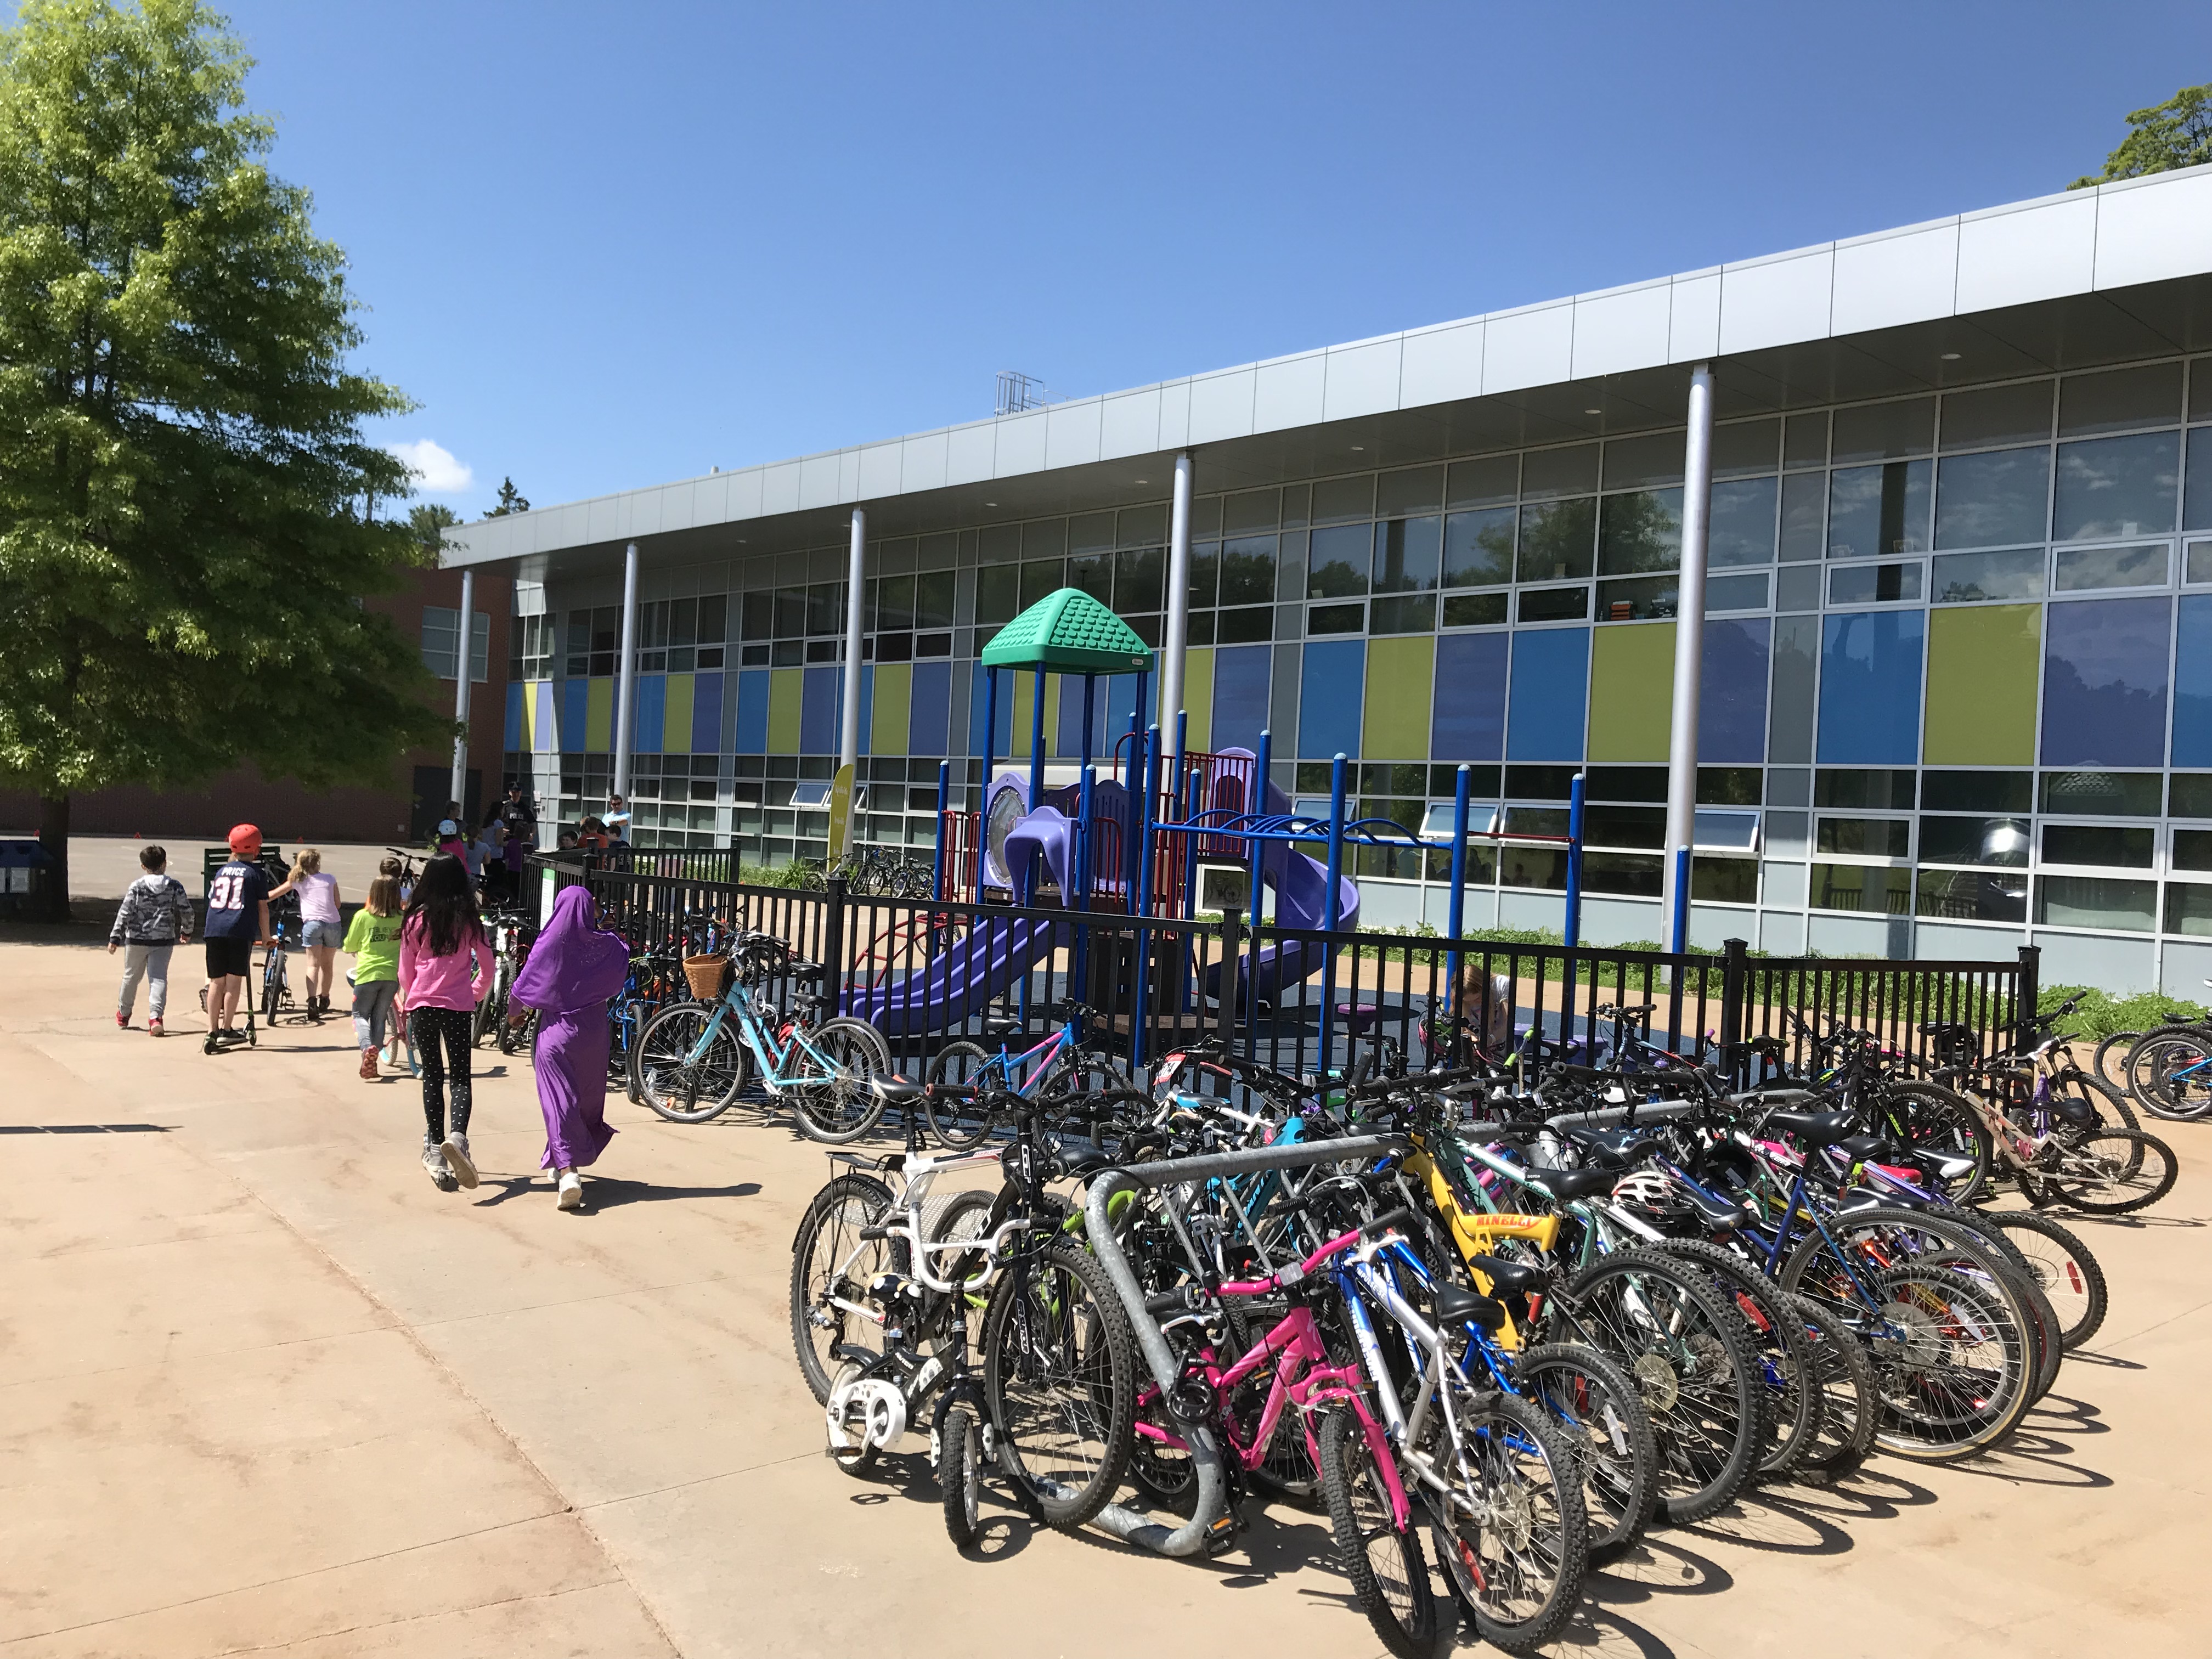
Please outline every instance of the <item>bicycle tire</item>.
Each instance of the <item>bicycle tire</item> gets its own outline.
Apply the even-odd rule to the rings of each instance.
[[[1432,1516],[1432,1540],[1443,1566],[1446,1586],[1462,1617],[1486,1640],[1510,1654],[1529,1655],[1555,1638],[1578,1607],[1588,1557],[1588,1527],[1571,1454],[1542,1413],[1516,1395],[1491,1389],[1464,1407],[1461,1429],[1469,1461],[1480,1462],[1487,1517],[1473,1536]],[[1548,1532],[1554,1540],[1548,1559],[1535,1552],[1539,1532]],[[1500,1549],[1525,1559],[1500,1559]]]
[[[503,1020],[500,1025],[497,1043],[501,1054],[511,1056],[519,1052],[534,1052],[534,1043],[541,1017],[540,1011],[531,1009],[523,1024],[518,1027],[509,1020]]]
[[[839,1017],[805,1033],[809,1048],[799,1048],[793,1058],[799,1077],[790,1087],[798,1125],[809,1138],[830,1145],[846,1145],[872,1130],[886,1106],[870,1085],[882,1069],[880,1040],[872,1027],[857,1019]]]
[[[2076,1067],[2065,1067],[2056,1073],[2051,1082],[2054,1095],[2063,1094],[2084,1103],[2092,1109],[2100,1126],[2140,1129],[2140,1121],[2124,1093]]]
[[[1952,1203],[1970,1203],[1985,1192],[1995,1150],[1990,1131],[1970,1103],[1956,1091],[1933,1083],[1911,1081],[1889,1084],[1876,1109],[1878,1127],[1894,1127],[1904,1131],[1898,1138],[1911,1151],[1972,1158],[1972,1170],[1948,1184],[1947,1197]],[[1889,1119],[1881,1109],[1893,1100],[1903,1100],[1907,1107],[1901,1119]]]
[[[264,964],[262,1000],[262,1022],[273,1028],[278,1022],[284,988],[283,956],[272,951]]]
[[[2145,1132],[2112,1127],[2085,1130],[2061,1129],[2038,1155],[2031,1172],[2040,1191],[2038,1206],[2054,1203],[2095,1215],[2128,1215],[2157,1202],[2171,1191],[2178,1175],[2178,1165],[2169,1146]]]
[[[1784,1295],[1762,1273],[1723,1247],[1704,1241],[1669,1240],[1655,1248],[1704,1265],[1714,1277],[1714,1290],[1737,1308],[1768,1387],[1767,1443],[1757,1472],[1762,1475],[1784,1475],[1820,1434],[1823,1399],[1820,1390],[1811,1385],[1812,1354],[1802,1328],[1784,1304]]]
[[[1430,1659],[1443,1636],[1441,1615],[1421,1549],[1415,1512],[1409,1509],[1405,1525],[1395,1524],[1379,1463],[1355,1412],[1337,1408],[1321,1413],[1316,1427],[1321,1487],[1341,1571],[1376,1633],[1389,1651],[1403,1659]]]
[[[2130,1046],[2124,1067],[2129,1096],[2155,1116],[2169,1121],[2196,1121],[2212,1112],[2212,1080],[2191,1078],[2179,1092],[2172,1086],[2174,1074],[2212,1058],[2212,1030],[2203,1024],[2172,1023],[2154,1027]]]
[[[1633,1545],[1650,1517],[1657,1488],[1659,1455],[1656,1439],[1632,1378],[1596,1350],[1580,1344],[1546,1343],[1523,1351],[1514,1358],[1516,1389],[1559,1425],[1563,1438],[1580,1464],[1589,1554],[1593,1561],[1613,1559]]]
[[[2140,1031],[2116,1031],[2101,1039],[2094,1051],[2090,1069],[2098,1079],[2116,1090],[2125,1092],[2129,1087],[2125,1060],[2128,1055],[2145,1034]]]
[[[1858,1466],[1872,1448],[1879,1425],[1873,1367],[1861,1342],[1829,1310],[1810,1297],[1784,1292],[1805,1329],[1813,1356],[1814,1376],[1823,1394],[1823,1411],[1819,1437],[1801,1454],[1796,1468],[1831,1477]]]
[[[2101,1326],[2108,1310],[2108,1286],[2100,1264],[2080,1237],[2051,1218],[2036,1212],[1986,1211],[1980,1217],[1986,1224],[2002,1231],[2027,1260],[2031,1277],[2051,1304],[2061,1327],[2059,1340],[2063,1349],[2071,1352],[2089,1340]]]
[[[1741,1318],[1680,1261],[1646,1247],[1604,1255],[1577,1275],[1553,1304],[1577,1330],[1577,1338],[1618,1362],[1636,1382],[1661,1450],[1660,1497],[1663,1511],[1671,1522],[1704,1520],[1729,1503],[1755,1474],[1765,1441],[1765,1391],[1752,1348],[1740,1329]],[[1626,1317],[1611,1304],[1639,1276],[1661,1287],[1670,1310],[1657,1324],[1668,1333],[1665,1342],[1656,1340],[1652,1319]],[[1637,1291],[1649,1304],[1649,1291]]]
[[[852,1338],[876,1333],[876,1351],[880,1352],[880,1325],[835,1305],[831,1297],[857,1302],[878,1274],[895,1269],[890,1240],[860,1240],[860,1230],[879,1224],[894,1201],[888,1186],[871,1176],[844,1174],[830,1181],[812,1198],[794,1236],[789,1296],[791,1335],[801,1373],[818,1405],[826,1405],[836,1372],[845,1363],[834,1354],[837,1346],[869,1346]]]
[[[1110,1499],[1126,1466],[1133,1428],[1136,1364],[1134,1336],[1117,1293],[1097,1259],[1076,1245],[1058,1242],[1015,1259],[996,1280],[984,1316],[982,1386],[1000,1449],[1011,1472],[1032,1495],[1048,1525],[1071,1530],[1091,1520]],[[1062,1431],[1073,1428],[1080,1437],[1072,1443]]]
[[[686,1001],[662,1008],[646,1023],[631,1049],[627,1067],[638,1098],[658,1115],[671,1122],[694,1124],[708,1121],[726,1110],[742,1091],[749,1075],[750,1061],[746,1048],[726,1018],[697,1061],[690,1060],[714,1015],[714,1005]]]
[[[994,1126],[992,1113],[981,1103],[962,1096],[939,1094],[940,1088],[969,1088],[995,1067],[997,1058],[973,1042],[960,1040],[945,1044],[931,1062],[927,1080],[930,1087],[923,1097],[923,1113],[933,1136],[948,1150],[966,1152],[988,1138]]]
[[[955,1547],[965,1551],[975,1544],[981,1533],[981,1463],[982,1449],[980,1426],[973,1412],[964,1404],[955,1403],[948,1408],[938,1433],[939,1443],[937,1469],[947,1534]]]

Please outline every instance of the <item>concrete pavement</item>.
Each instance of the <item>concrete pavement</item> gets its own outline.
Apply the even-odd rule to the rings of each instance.
[[[821,1151],[750,1116],[682,1128],[617,1102],[617,1135],[579,1218],[555,1211],[526,1065],[483,1054],[473,1139],[485,1181],[474,1193],[440,1194],[419,1172],[419,1091],[405,1078],[361,1083],[346,1024],[279,1027],[257,1051],[202,1056],[184,972],[172,1040],[114,1030],[110,959],[59,930],[0,951],[0,1656],[349,1655],[1178,1654],[1231,1643],[1284,1655],[1367,1655],[1378,1646],[1330,1568],[1322,1517],[1273,1507],[1232,1557],[1200,1566],[1143,1557],[1103,1537],[1036,1530],[1002,1502],[974,1559],[947,1545],[921,1445],[872,1482],[850,1480],[823,1459],[820,1421],[791,1358],[785,1291],[792,1231],[827,1170]],[[1600,1576],[1563,1651],[1629,1655],[2074,1655],[2091,1644],[2142,1656],[2203,1654],[2212,1600],[2198,1558],[2212,1463],[2196,1413],[2212,1363],[2203,1130],[2165,1125],[2185,1165],[2177,1193],[2140,1224],[2081,1224],[2112,1279],[2112,1316],[2008,1449],[1972,1468],[1929,1469],[1879,1461],[1837,1487],[1765,1489],[1712,1523],[1659,1533],[1635,1558]]]

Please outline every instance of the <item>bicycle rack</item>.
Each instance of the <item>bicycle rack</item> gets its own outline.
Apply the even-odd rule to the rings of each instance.
[[[1086,1204],[1087,1238],[1125,1305],[1146,1363],[1164,1398],[1172,1394],[1179,1376],[1174,1357],[1158,1323],[1145,1308],[1144,1292],[1115,1238],[1107,1212],[1111,1198],[1120,1191],[1356,1158],[1363,1159],[1408,1152],[1412,1143],[1403,1136],[1369,1134],[1206,1154],[1104,1171],[1091,1182]],[[1198,1477],[1197,1503],[1192,1520],[1172,1530],[1154,1519],[1114,1503],[1094,1516],[1097,1524],[1121,1539],[1173,1558],[1188,1558],[1201,1552],[1226,1514],[1225,1487],[1219,1452],[1210,1429],[1193,1425],[1187,1436]]]

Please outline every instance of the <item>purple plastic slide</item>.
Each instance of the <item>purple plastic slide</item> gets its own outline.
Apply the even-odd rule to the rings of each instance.
[[[1266,843],[1261,860],[1261,881],[1276,891],[1275,923],[1283,927],[1318,930],[1326,926],[1327,866],[1279,841]],[[1301,982],[1321,970],[1326,952],[1304,940],[1262,946],[1248,970],[1255,976],[1258,996],[1270,1002],[1279,1002],[1283,987]],[[1339,929],[1355,928],[1361,902],[1357,881],[1346,875],[1339,879]],[[1292,808],[1289,798],[1270,781],[1266,790],[1267,812],[1287,815]],[[1218,999],[1218,965],[1207,972],[1206,995]],[[1254,760],[1249,751],[1231,749],[1221,753]]]
[[[958,1024],[1001,995],[1059,944],[1066,943],[1066,930],[1053,921],[985,917],[979,918],[963,939],[917,972],[875,988],[854,990],[849,997],[849,1012],[876,1025],[887,1037],[938,1032]]]

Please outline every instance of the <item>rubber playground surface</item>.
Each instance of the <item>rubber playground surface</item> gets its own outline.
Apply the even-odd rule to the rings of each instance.
[[[439,1194],[419,1171],[419,1091],[406,1078],[359,1081],[349,1025],[282,1026],[256,1050],[207,1059],[191,1039],[196,968],[178,975],[177,1036],[159,1043],[112,1025],[112,964],[92,943],[0,944],[0,1137],[8,1176],[0,1214],[0,1656],[671,1654],[1183,1655],[1209,1649],[1343,1657],[1380,1650],[1330,1564],[1322,1516],[1267,1507],[1230,1555],[1199,1565],[1153,1559],[1103,1536],[1041,1530],[999,1493],[986,1547],[964,1559],[947,1544],[921,1442],[869,1483],[838,1473],[790,1352],[786,1297],[791,1233],[829,1167],[821,1150],[743,1110],[695,1128],[665,1124],[617,1099],[617,1138],[589,1182],[590,1212],[561,1216],[535,1164],[543,1141],[526,1064],[483,1054],[472,1138],[485,1178],[473,1193]],[[2149,1217],[2077,1224],[2106,1265],[2113,1305],[2105,1327],[2004,1452],[1974,1465],[1929,1469],[1879,1459],[1833,1487],[1760,1488],[1711,1523],[1664,1531],[1592,1583],[1562,1653],[1619,1655],[2203,1655],[2212,1607],[2200,1547],[2212,1494],[2212,1440],[2197,1427],[2212,1353],[2205,1130],[2171,1125],[2181,1184]]]

